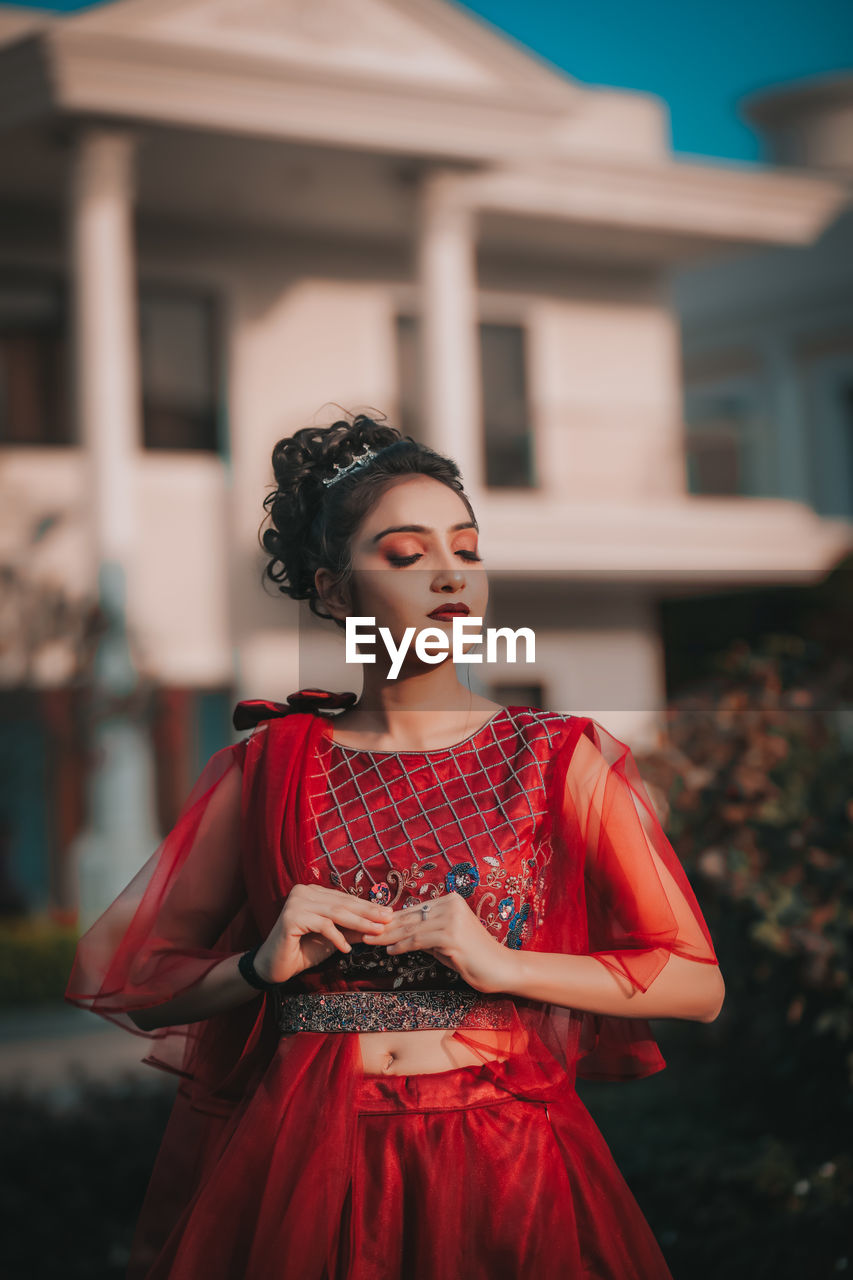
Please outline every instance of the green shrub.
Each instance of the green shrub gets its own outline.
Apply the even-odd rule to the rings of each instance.
[[[75,928],[57,924],[47,919],[35,917],[0,923],[0,1009],[61,1001],[67,984],[79,935]]]

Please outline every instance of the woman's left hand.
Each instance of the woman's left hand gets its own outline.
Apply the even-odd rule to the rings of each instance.
[[[483,993],[496,993],[512,989],[513,954],[490,934],[461,896],[454,891],[428,901],[429,911],[424,919],[420,904],[399,909],[378,933],[372,933],[365,941],[373,945],[386,946],[389,954],[402,954],[409,951],[422,951],[433,955],[442,963],[458,972],[471,987]]]

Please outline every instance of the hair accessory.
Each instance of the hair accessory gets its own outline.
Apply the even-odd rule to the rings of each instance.
[[[366,444],[362,453],[353,457],[352,461],[346,466],[342,468],[339,464],[335,464],[334,470],[337,474],[322,480],[323,486],[329,486],[335,483],[355,469],[364,465],[377,455],[377,451],[371,449]]]
[[[314,688],[306,688],[287,695],[287,705],[276,701],[263,699],[251,699],[237,702],[232,717],[233,727],[239,731],[254,728],[264,720],[273,719],[304,711],[320,713],[321,708],[333,710],[345,709],[353,705],[358,699],[358,695],[351,691],[336,692]]]
[[[330,709],[345,709],[353,705],[358,699],[358,694],[352,691],[333,692],[324,689],[308,687],[287,695],[287,701],[292,710],[312,710],[324,707]]]

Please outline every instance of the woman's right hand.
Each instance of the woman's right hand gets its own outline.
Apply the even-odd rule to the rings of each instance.
[[[349,953],[352,941],[369,940],[371,931],[378,934],[393,915],[392,909],[343,891],[322,886],[297,883],[290,891],[275,925],[255,955],[254,966],[259,976],[266,981],[280,983],[323,961],[337,949]]]

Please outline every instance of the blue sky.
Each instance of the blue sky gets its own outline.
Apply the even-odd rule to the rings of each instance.
[[[673,146],[681,153],[748,161],[760,160],[758,138],[738,117],[738,100],[754,90],[822,73],[853,68],[853,0],[596,0],[464,0],[451,0],[461,8],[479,16],[581,82],[644,90],[663,98],[669,105]],[[28,7],[69,11],[92,6],[70,0],[45,1]]]
[[[738,101],[748,93],[783,82],[853,67],[853,0],[597,0],[522,0],[467,0],[462,7],[481,16],[582,82],[643,90],[663,98],[669,105],[673,145],[679,152],[744,160],[760,159],[758,138],[738,116]]]

